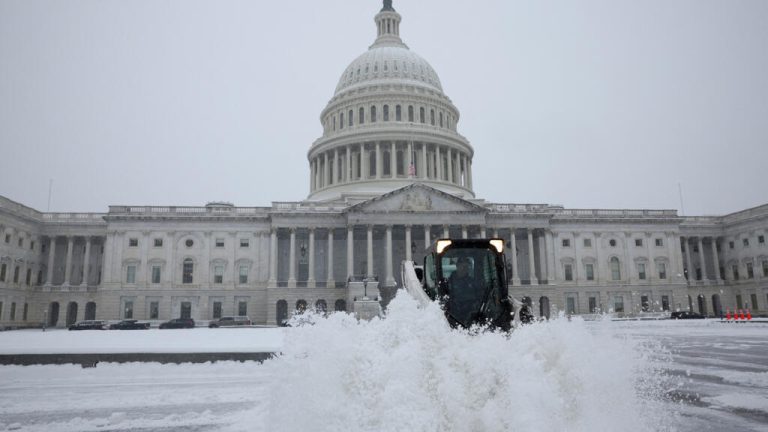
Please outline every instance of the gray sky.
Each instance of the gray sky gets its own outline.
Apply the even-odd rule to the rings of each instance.
[[[270,1],[226,0],[0,0],[0,194],[45,212],[49,179],[54,179],[51,211],[106,211],[108,205],[202,205],[211,200],[226,200],[241,206],[265,206],[274,201],[304,200],[310,188],[306,150],[322,132],[319,117],[346,66],[375,40],[374,14],[382,7],[379,0]],[[402,14],[401,35],[410,48],[430,62],[462,116],[457,128],[475,146],[474,187],[477,196],[492,202],[562,204],[569,208],[680,208],[678,183],[682,184],[686,215],[723,214],[768,203],[768,0],[679,0],[483,1],[394,0],[394,7]]]

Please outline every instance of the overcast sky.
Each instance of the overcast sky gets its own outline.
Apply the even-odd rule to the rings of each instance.
[[[309,195],[308,148],[322,132],[319,117],[346,66],[375,40],[374,16],[381,8],[380,0],[269,1],[237,0],[0,0],[0,194],[39,210],[47,210],[49,179],[54,179],[50,211],[106,212],[109,205],[200,205],[219,199],[241,206],[268,206],[273,201],[300,201]],[[768,0],[723,0],[483,1],[395,0],[392,5],[402,14],[401,35],[405,43],[433,66],[461,115],[457,128],[475,147],[473,170],[475,195],[491,202],[561,204],[569,208],[681,208],[678,184],[682,186],[685,215],[726,214],[768,202]]]

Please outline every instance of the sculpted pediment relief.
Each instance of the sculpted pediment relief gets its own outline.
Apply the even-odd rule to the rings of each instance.
[[[484,208],[459,198],[426,186],[416,184],[392,192],[359,204],[348,210],[352,212],[401,212],[405,213],[418,212],[484,212]]]

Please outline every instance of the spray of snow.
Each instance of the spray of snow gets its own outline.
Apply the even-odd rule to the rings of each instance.
[[[609,325],[586,326],[583,321],[560,319],[524,327],[509,335],[499,333],[455,330],[448,326],[439,307],[433,303],[422,309],[408,295],[400,294],[389,305],[386,318],[361,323],[349,315],[339,313],[287,332],[281,357],[264,363],[267,373],[276,378],[268,390],[270,404],[266,411],[265,426],[273,430],[438,431],[500,431],[504,430],[577,431],[613,430],[634,431],[664,430],[673,414],[662,400],[663,391],[670,386],[662,371],[665,355],[659,346],[616,335]]]

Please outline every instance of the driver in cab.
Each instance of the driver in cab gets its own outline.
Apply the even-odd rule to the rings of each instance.
[[[467,323],[471,318],[477,307],[478,299],[481,290],[470,271],[471,261],[468,257],[459,257],[456,269],[449,278],[449,311],[452,316],[459,321]]]

